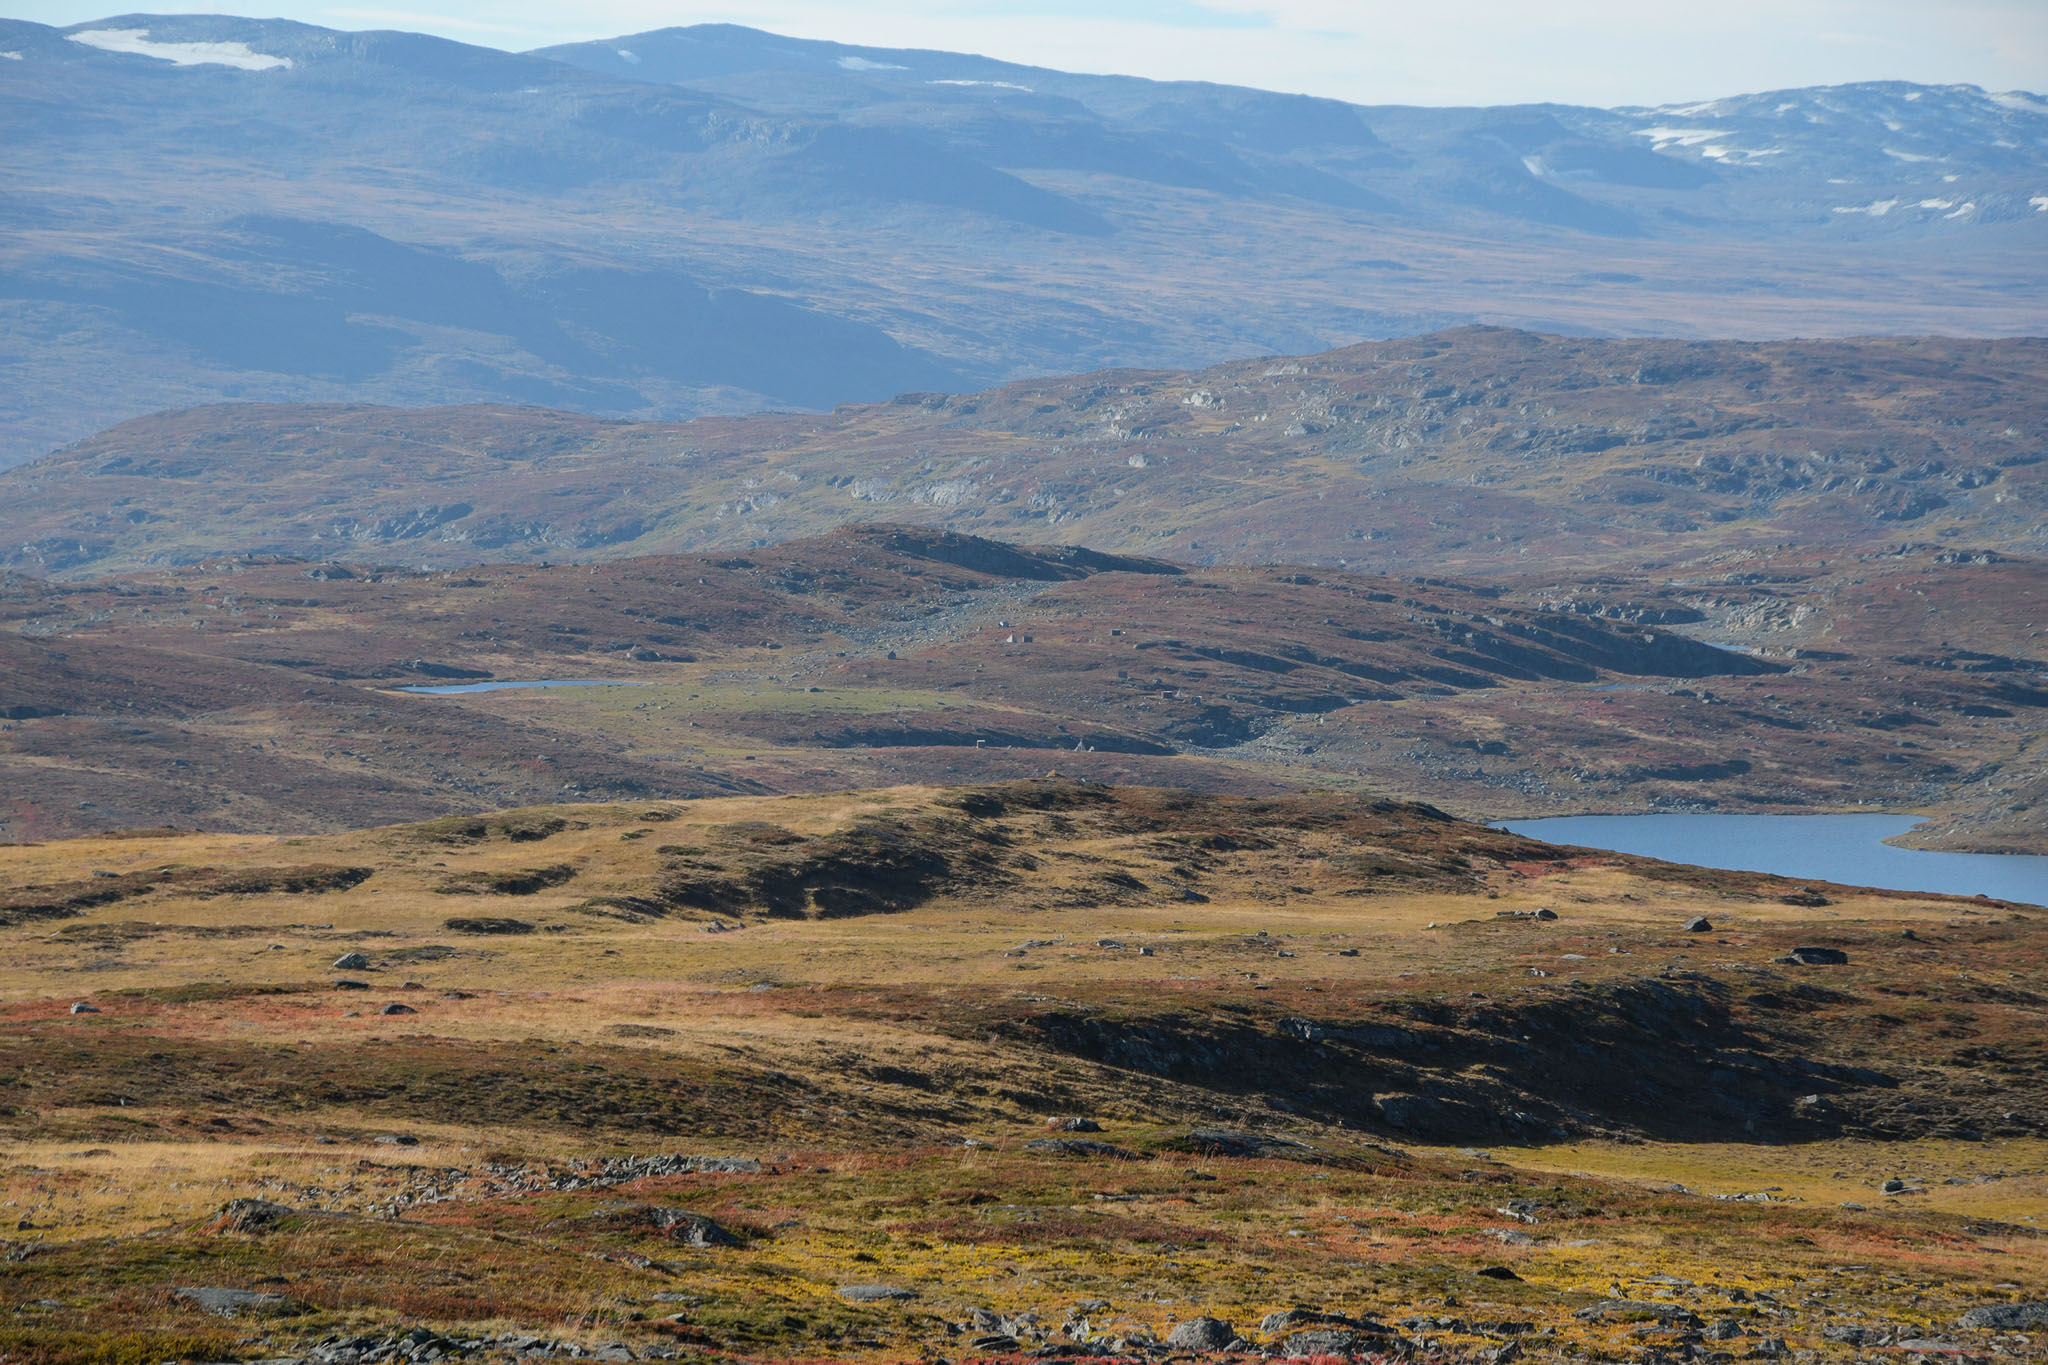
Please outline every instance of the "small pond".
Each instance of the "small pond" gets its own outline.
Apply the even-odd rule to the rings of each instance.
[[[1574,816],[1500,822],[1499,827],[1548,842],[1609,850],[1694,865],[1901,890],[1989,897],[2038,904],[2048,903],[2048,856],[1987,855],[1903,849],[1881,842],[1920,824],[1918,816],[1889,814],[1761,815],[1667,813],[1629,816]]]
[[[394,689],[401,692],[428,695],[449,695],[520,689],[595,686],[637,686],[643,683],[620,680],[579,679],[573,680],[490,681],[454,684],[404,686]]]

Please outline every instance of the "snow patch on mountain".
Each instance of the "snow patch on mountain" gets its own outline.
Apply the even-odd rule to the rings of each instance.
[[[2018,111],[2048,116],[2048,100],[2020,91],[1989,93],[1988,98],[1999,105]]]
[[[1714,129],[1681,128],[1665,126],[1656,126],[1649,128],[1636,130],[1636,136],[1651,138],[1653,150],[1660,151],[1671,145],[1690,147],[1706,143],[1725,136],[1725,131]]]
[[[1035,93],[1033,87],[1009,81],[983,80],[953,78],[929,80],[927,84],[935,85],[969,87],[986,87],[1030,93]]]
[[[1832,211],[1837,214],[1866,214],[1872,217],[1881,217],[1888,214],[1899,205],[1900,201],[1896,198],[1876,201],[1864,206],[1835,206]]]
[[[11,51],[0,51],[0,59],[19,61],[24,60],[22,53]]]
[[[907,70],[907,66],[876,61],[856,56],[847,55],[839,58],[837,64],[841,69],[858,72],[867,71],[894,71]]]
[[[151,42],[148,29],[94,29],[68,35],[69,40],[104,51],[152,57],[179,65],[222,65],[253,72],[294,66],[293,59],[258,53],[242,42]]]

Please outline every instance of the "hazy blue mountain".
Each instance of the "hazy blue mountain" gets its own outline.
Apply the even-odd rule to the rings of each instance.
[[[2048,273],[2048,100],[1955,87],[1878,85],[1748,96],[1671,109],[1369,107],[1226,86],[1069,74],[956,54],[843,47],[712,25],[517,55],[403,32],[344,33],[282,21],[134,14],[63,28],[0,19],[0,464],[18,461],[137,413],[228,398],[436,403],[509,399],[637,418],[835,403],[1113,365],[1191,365],[1486,320],[1583,333],[1718,335],[2041,331]]]

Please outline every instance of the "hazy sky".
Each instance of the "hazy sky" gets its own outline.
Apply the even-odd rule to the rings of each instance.
[[[734,22],[799,36],[875,45],[943,48],[1074,70],[1222,81],[1378,103],[1500,103],[1545,100],[1602,105],[1675,102],[1771,88],[1877,79],[1975,83],[1996,90],[2048,91],[2048,0],[862,0],[507,0],[258,0],[257,11],[338,28],[403,28],[514,49],[700,22]],[[15,17],[65,25],[104,16],[108,0],[0,0],[0,9]]]

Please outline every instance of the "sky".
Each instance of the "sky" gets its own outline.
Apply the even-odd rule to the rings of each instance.
[[[738,23],[790,35],[869,45],[939,48],[1070,70],[1216,81],[1336,97],[1362,103],[1493,104],[1547,101],[1604,106],[1673,103],[1785,87],[1892,79],[2048,92],[2048,0],[1423,0],[857,0],[440,0],[260,0],[255,12],[336,28],[401,28],[514,50],[704,22]],[[0,0],[0,13],[63,26],[107,15],[108,0]]]

